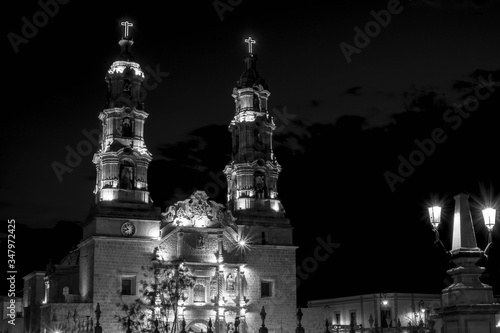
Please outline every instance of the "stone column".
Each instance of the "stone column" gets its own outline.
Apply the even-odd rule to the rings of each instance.
[[[237,318],[239,315],[240,324],[239,329],[239,333],[247,333],[246,330],[246,305],[244,297],[244,291],[243,287],[244,279],[244,267],[243,269],[240,265],[237,270],[237,284],[238,300],[237,298],[238,313]]]
[[[238,266],[237,271],[236,283],[237,289],[237,302],[238,310],[240,310],[242,298],[242,290],[241,286],[242,282],[241,275],[241,271],[240,266]]]
[[[225,331],[224,300],[223,302],[224,270],[223,257],[222,253],[223,247],[223,236],[221,232],[217,236],[218,247],[217,262],[218,260],[217,277],[217,285],[216,308],[216,320],[215,327],[217,333],[224,333]]]
[[[453,283],[442,291],[442,302],[443,306],[436,311],[442,319],[444,333],[469,333],[473,332],[490,333],[495,333],[495,314],[500,312],[500,304],[495,304],[492,288],[479,280],[484,268],[475,265],[481,256],[482,251],[477,246],[468,200],[468,195],[464,194],[455,195],[455,206],[453,226],[453,237],[451,255],[451,261],[457,266],[447,271],[453,278]]]
[[[179,232],[178,235],[176,251],[177,252],[176,255],[177,259],[179,259],[182,257],[184,237],[182,236],[184,236],[183,232]]]
[[[219,267],[218,277],[217,304],[217,316],[218,321],[217,325],[218,333],[222,333],[226,331],[225,328],[224,302],[223,300],[224,272],[223,264],[220,264]]]

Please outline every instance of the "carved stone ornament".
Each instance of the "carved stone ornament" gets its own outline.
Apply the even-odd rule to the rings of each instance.
[[[198,234],[197,237],[196,244],[196,248],[199,249],[204,249],[205,247],[205,240],[203,235],[202,234]]]
[[[205,227],[212,227],[218,224],[234,224],[234,219],[231,214],[228,214],[223,205],[209,199],[208,195],[203,191],[195,191],[190,197],[190,198],[183,201],[180,201],[168,208],[162,215],[164,220],[168,223],[174,223],[180,226]]]

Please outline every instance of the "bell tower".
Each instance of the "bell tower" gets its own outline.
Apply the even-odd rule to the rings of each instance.
[[[134,43],[128,31],[134,25],[127,21],[120,22],[124,29],[124,34],[119,43],[121,50],[120,54],[107,71],[105,78],[107,85],[107,96],[105,107],[99,114],[101,133],[97,151],[94,155],[93,161],[96,166],[96,182],[94,191],[95,197],[91,210],[84,224],[84,239],[95,236],[137,238],[157,238],[159,234],[160,210],[154,206],[149,192],[147,174],[149,164],[152,159],[152,154],[148,151],[144,138],[144,128],[145,122],[149,115],[144,109],[144,104],[141,95],[142,82],[146,78],[140,66],[131,53],[131,48]]]
[[[142,83],[145,77],[140,65],[135,60],[131,53],[133,42],[128,29],[134,25],[128,21],[120,22],[124,29],[124,34],[119,43],[121,51],[106,73],[105,80],[107,84],[107,98],[104,109],[98,114],[102,130],[97,150],[93,158],[96,168],[95,200],[83,225],[83,238],[79,246],[80,259],[79,264],[79,288],[82,301],[100,303],[103,311],[111,312],[116,310],[115,302],[108,303],[110,292],[130,287],[127,292],[132,292],[136,290],[140,265],[148,259],[160,234],[160,209],[154,205],[149,195],[147,173],[153,155],[148,151],[144,138],[144,124],[149,115],[145,110],[141,92]]]
[[[232,161],[224,170],[228,180],[228,199],[229,206],[233,211],[246,210],[252,210],[282,212],[283,208],[278,198],[277,182],[281,167],[273,154],[272,143],[273,132],[276,127],[268,111],[268,100],[270,92],[265,80],[261,78],[256,68],[257,58],[253,51],[254,40],[250,37],[244,40],[248,45],[248,54],[244,57],[245,69],[233,90],[232,96],[235,102],[235,115],[229,126],[229,130],[232,134]]]
[[[235,113],[229,127],[232,137],[232,147],[231,160],[224,170],[228,184],[228,192],[227,197],[228,207],[238,219],[238,224],[254,225],[253,231],[257,233],[263,244],[292,244],[291,227],[288,219],[284,215],[285,211],[278,197],[277,181],[282,168],[274,155],[272,146],[273,134],[276,127],[268,109],[268,100],[271,93],[266,82],[259,74],[256,67],[257,57],[253,50],[256,41],[250,37],[244,40],[248,45],[248,52],[244,58],[245,68],[233,90],[232,96],[235,102]],[[269,223],[280,227],[269,230]]]
[[[147,178],[147,170],[153,156],[147,149],[144,139],[144,124],[148,116],[141,98],[141,85],[144,79],[143,71],[130,52],[133,42],[129,35],[129,27],[134,25],[126,20],[125,22],[121,22],[124,27],[124,36],[119,42],[121,49],[120,55],[112,64],[105,77],[108,87],[108,95],[105,109],[99,115],[102,131],[98,150],[94,157],[93,161],[96,165],[97,175],[95,191],[97,202],[110,201],[144,203],[150,203]]]
[[[296,270],[295,251],[297,247],[293,245],[292,236],[293,229],[278,196],[278,179],[282,169],[273,152],[273,134],[276,128],[268,107],[270,91],[266,82],[257,72],[257,56],[254,52],[255,40],[249,37],[244,40],[248,45],[248,51],[244,58],[245,67],[231,94],[235,103],[234,116],[229,126],[232,138],[232,147],[231,160],[224,170],[228,184],[227,201],[227,208],[231,211],[236,227],[238,243],[244,250],[245,265],[241,275],[248,283],[244,300],[249,300],[245,308],[249,310],[244,316],[245,325],[249,328],[247,332],[257,331],[263,320],[258,311],[264,307],[270,322],[283,321],[283,331],[293,331],[296,320],[294,315],[296,311]]]

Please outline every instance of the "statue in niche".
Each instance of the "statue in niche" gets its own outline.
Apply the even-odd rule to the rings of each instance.
[[[131,137],[133,136],[132,125],[132,119],[128,117],[124,117],[122,121],[121,135],[125,137]]]
[[[262,138],[261,132],[259,128],[256,128],[254,131],[254,146],[256,150],[260,150],[259,151],[264,149],[264,144]]]
[[[131,85],[129,81],[127,80],[125,80],[123,88],[123,92],[129,95],[130,95],[131,89]]]
[[[217,278],[215,277],[213,277],[210,283],[210,297],[212,302],[215,302],[217,295]]]
[[[254,177],[254,186],[257,198],[264,198],[265,188],[265,177],[264,175],[260,173],[256,173]]]
[[[203,249],[205,246],[204,239],[202,235],[201,234],[197,236],[196,248],[199,249]]]
[[[123,161],[121,165],[120,166],[120,178],[119,176],[120,184],[120,188],[125,189],[132,189],[133,187],[133,165],[131,165],[131,163],[127,161]]]
[[[227,275],[226,282],[226,291],[230,292],[234,292],[235,290],[235,279],[232,273],[230,273]]]
[[[229,190],[230,188],[229,196],[229,200],[232,200],[233,198],[237,198],[237,178],[235,177],[230,181],[230,185]]]
[[[258,95],[259,94],[254,94],[253,101],[253,107],[254,109],[258,109],[260,112],[260,99]]]

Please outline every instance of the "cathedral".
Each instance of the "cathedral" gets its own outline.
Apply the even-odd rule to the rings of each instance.
[[[227,203],[213,202],[204,191],[197,191],[163,211],[153,205],[148,188],[148,167],[153,158],[144,139],[146,120],[150,117],[140,96],[145,74],[131,52],[133,41],[128,32],[130,22],[121,22],[125,29],[119,44],[121,51],[106,73],[108,92],[105,108],[98,114],[102,131],[93,161],[96,167],[95,199],[86,220],[82,223],[83,237],[77,248],[71,252],[58,264],[48,264],[46,272],[33,272],[24,277],[25,332],[59,333],[90,330],[98,324],[105,333],[137,331],[125,318],[131,318],[125,309],[144,293],[145,266],[171,267],[174,272],[188,272],[191,279],[189,286],[182,286],[175,303],[176,315],[159,311],[148,315],[156,315],[152,331],[218,332],[257,332],[264,322],[270,331],[293,332],[296,326],[296,310],[295,249],[292,239],[292,228],[279,199],[277,185],[281,167],[273,153],[272,139],[275,126],[268,110],[269,87],[257,71],[257,57],[253,50],[254,39],[247,37],[248,51],[244,58],[244,70],[231,93],[235,103],[234,118],[228,119],[232,140],[231,158],[224,170],[227,180]]]

